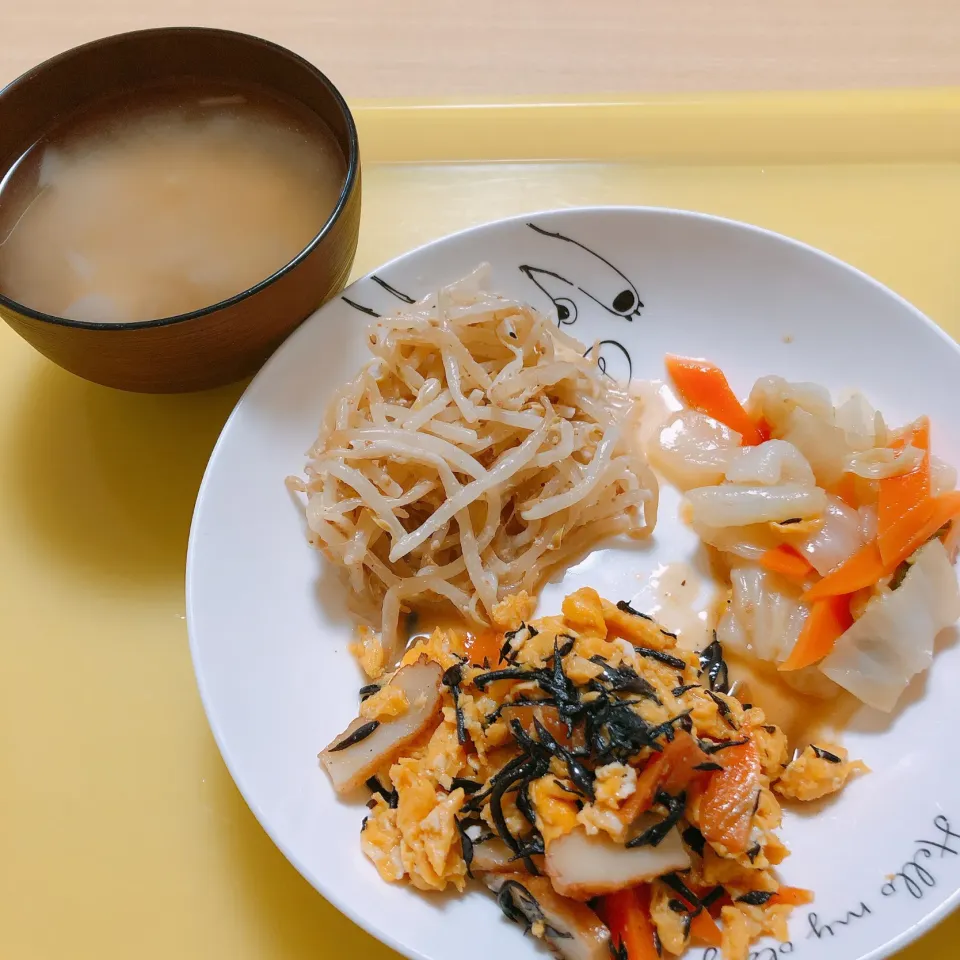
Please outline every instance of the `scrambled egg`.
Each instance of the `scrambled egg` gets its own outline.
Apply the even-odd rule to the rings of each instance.
[[[514,846],[533,829],[549,864],[550,844],[576,830],[624,844],[639,812],[665,815],[664,800],[651,776],[675,737],[684,736],[701,764],[686,772],[681,796],[683,836],[691,854],[691,869],[683,874],[689,889],[705,893],[722,886],[726,898],[719,913],[724,958],[744,960],[754,939],[767,934],[785,940],[790,905],[775,900],[755,905],[738,899],[746,894],[775,893],[781,887],[772,869],[789,854],[776,832],[783,818],[777,795],[809,801],[840,789],[852,774],[867,770],[838,747],[807,748],[790,763],[786,736],[756,707],[744,706],[733,696],[714,689],[700,673],[699,655],[678,649],[674,637],[626,604],[614,605],[586,587],[565,598],[561,615],[529,621],[535,601],[524,593],[505,599],[493,611],[507,658],[489,671],[467,665],[461,634],[439,629],[415,642],[402,658],[401,667],[426,657],[444,668],[443,704],[436,723],[383,767],[380,777],[384,792],[375,794],[360,845],[385,881],[406,880],[421,891],[464,890],[468,869],[460,838],[459,816],[497,837],[505,827]],[[592,764],[590,796],[580,788],[564,751],[576,747],[587,758],[584,728],[564,720],[558,704],[565,684],[572,685],[575,709],[586,709],[598,698],[631,710],[648,728],[665,730],[660,742],[638,747],[629,757]],[[750,792],[729,802],[743,806],[737,843],[708,829],[719,771],[733,771],[738,744],[750,744]],[[692,916],[678,907],[677,893],[660,879],[651,883],[651,917],[665,951],[680,955],[690,942]],[[361,717],[387,722],[411,708],[404,693],[387,684],[361,704]],[[536,765],[523,743],[543,744],[545,737],[556,746],[534,776],[498,793],[496,808],[489,798],[502,772]],[[382,653],[368,634],[359,643],[365,669],[382,671]],[[560,679],[552,682],[558,657],[563,666]]]
[[[531,618],[536,606],[536,599],[524,591],[507,597],[493,606],[492,614],[493,624],[503,632],[514,631]]]
[[[806,747],[783,771],[774,788],[784,797],[807,801],[816,800],[840,790],[851,775],[869,772],[869,768],[861,761],[848,762],[846,750],[836,745],[820,748],[811,745]]]
[[[459,663],[464,655],[464,646],[463,639],[456,631],[446,631],[438,628],[433,631],[429,637],[416,640],[405,653],[400,662],[401,667],[415,663],[423,656],[438,663],[446,669]]]
[[[383,674],[385,665],[385,653],[380,639],[375,632],[368,627],[360,626],[358,640],[350,645],[350,650],[360,665],[366,676],[372,679],[377,679]]]
[[[459,769],[460,762],[447,756],[449,740],[442,725],[434,735],[420,759],[403,758],[390,768],[389,777],[397,796],[397,805],[394,809],[379,795],[361,835],[361,847],[366,856],[373,862],[383,879],[393,882],[407,877],[413,886],[422,890],[444,890],[450,883],[459,890],[465,889],[466,865],[461,854],[456,818],[466,794],[460,788],[447,792],[438,782],[450,768]]]
[[[400,689],[387,684],[362,702],[359,710],[360,716],[366,720],[380,720],[396,718],[406,712],[409,707],[409,702],[404,692]]]

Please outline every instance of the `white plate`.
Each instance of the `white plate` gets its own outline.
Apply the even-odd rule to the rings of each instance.
[[[896,424],[930,413],[938,454],[960,464],[960,352],[952,341],[910,305],[874,281],[823,253],[760,229],[701,215],[654,209],[592,208],[531,215],[472,229],[411,252],[356,283],[297,330],[269,361],[241,398],[214,449],[198,499],[188,551],[187,606],[192,653],[203,702],[225,761],[252,810],[278,846],[317,890],[362,927],[407,956],[433,960],[488,960],[490,956],[534,957],[538,948],[504,919],[486,893],[473,889],[463,898],[428,896],[382,881],[358,849],[363,807],[338,801],[317,762],[316,753],[355,715],[361,676],[346,648],[352,634],[340,584],[305,541],[302,517],[284,486],[285,475],[300,473],[329,394],[364,361],[366,317],[356,307],[383,314],[402,305],[395,292],[418,298],[489,260],[495,289],[547,308],[552,298],[565,310],[566,330],[588,345],[599,339],[609,374],[660,377],[664,352],[705,356],[720,363],[741,395],[763,373],[816,381],[835,389],[856,385]],[[780,870],[785,882],[816,890],[816,904],[795,912],[790,943],[759,950],[761,960],[791,953],[830,960],[886,957],[946,914],[960,896],[960,777],[955,762],[955,708],[960,652],[950,644],[938,654],[930,677],[911,688],[892,722],[863,711],[845,742],[874,769],[813,816],[787,815],[782,832],[793,853]],[[595,552],[545,592],[539,609],[552,614],[568,589],[587,582],[614,599],[635,597],[657,564],[691,557],[695,539],[676,519],[676,495],[665,496],[653,548],[647,552],[610,547]]]

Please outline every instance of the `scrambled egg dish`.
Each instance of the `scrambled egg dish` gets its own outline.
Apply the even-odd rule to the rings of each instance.
[[[360,839],[363,851],[386,882],[407,881],[421,891],[463,890],[470,876],[484,880],[505,913],[568,960],[646,960],[664,951],[679,956],[691,942],[720,947],[726,960],[745,960],[752,942],[765,934],[786,940],[789,911],[811,899],[809,892],[781,885],[773,869],[789,854],[776,833],[781,821],[780,797],[810,801],[839,790],[851,775],[866,769],[835,745],[809,745],[791,761],[784,733],[758,709],[731,696],[722,649],[716,641],[700,653],[680,650],[674,636],[624,602],[613,604],[586,587],[565,598],[561,615],[530,621],[534,602],[524,593],[496,605],[496,630],[481,639],[442,629],[412,644],[397,668],[363,689],[359,717],[320,756],[337,789],[343,793],[365,784],[372,794]]]

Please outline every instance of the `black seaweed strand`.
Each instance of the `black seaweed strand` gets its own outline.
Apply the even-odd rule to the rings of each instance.
[[[654,622],[654,618],[633,608],[629,603],[629,602],[621,600],[616,603],[617,609],[625,613],[636,616],[651,622]]]
[[[456,777],[451,780],[451,790],[462,789],[467,796],[472,795],[479,791],[482,787],[482,783],[465,778]]]
[[[338,752],[354,745],[362,741],[371,735],[380,725],[380,721],[373,720],[359,726],[355,731],[333,746],[329,748],[329,752]]]
[[[729,704],[720,696],[711,690],[706,690],[707,696],[717,705],[720,716],[728,726],[735,730],[739,730],[739,726],[732,714]]]
[[[459,702],[461,692],[460,687],[463,677],[463,664],[457,663],[447,669],[444,673],[442,679],[443,684],[450,689],[454,705],[456,724],[457,738],[460,745],[466,745],[467,737],[463,712]]]
[[[385,800],[391,809],[396,809],[399,801],[398,792],[394,789],[389,792],[375,775],[366,780],[365,784],[372,794],[378,794]]]
[[[714,637],[712,641],[699,655],[701,676],[706,675],[709,681],[709,690],[725,693],[729,693],[729,672],[723,654],[722,647],[714,631]]]
[[[755,890],[757,891],[751,891],[741,896],[736,898],[736,902],[743,903],[752,906],[761,906],[767,903],[773,895],[773,892]]]
[[[702,857],[704,854],[706,841],[703,835],[699,829],[691,825],[681,834],[684,841],[690,848],[693,852]]]
[[[701,903],[704,908],[708,909],[724,896],[726,892],[724,887],[722,885],[718,885],[703,897],[701,899]]]
[[[695,909],[696,913],[699,913],[702,907],[701,900],[686,885],[676,872],[661,877],[660,880]]]
[[[687,667],[687,663],[680,658],[665,652],[642,646],[634,645],[634,649],[637,654],[646,658],[654,660],[678,670],[685,670]]]
[[[737,746],[741,746],[750,742],[748,737],[735,740],[715,742],[704,741],[700,741],[699,745],[703,751],[709,755],[713,755],[725,749]]]
[[[686,795],[682,792],[676,796],[672,796],[661,790],[656,795],[655,802],[666,808],[667,812],[666,817],[626,843],[626,847],[630,849],[647,845],[655,847],[659,845],[684,815],[686,803]]]

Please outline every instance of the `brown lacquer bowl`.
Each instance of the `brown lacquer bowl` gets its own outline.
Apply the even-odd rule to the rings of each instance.
[[[280,96],[298,101],[327,122],[347,161],[346,181],[336,206],[326,222],[317,222],[316,234],[304,250],[276,273],[236,296],[191,313],[130,324],[101,324],[69,320],[37,312],[0,294],[0,315],[14,330],[55,363],[84,378],[120,389],[155,393],[197,390],[233,381],[255,371],[292,330],[346,284],[356,250],[361,204],[361,172],[356,127],[343,97],[321,71],[288,50],[258,38],[224,30],[197,28],[166,28],[122,34],[77,47],[33,68],[0,92],[0,178],[49,127],[53,120],[107,95],[187,77],[213,81],[255,83]]]

